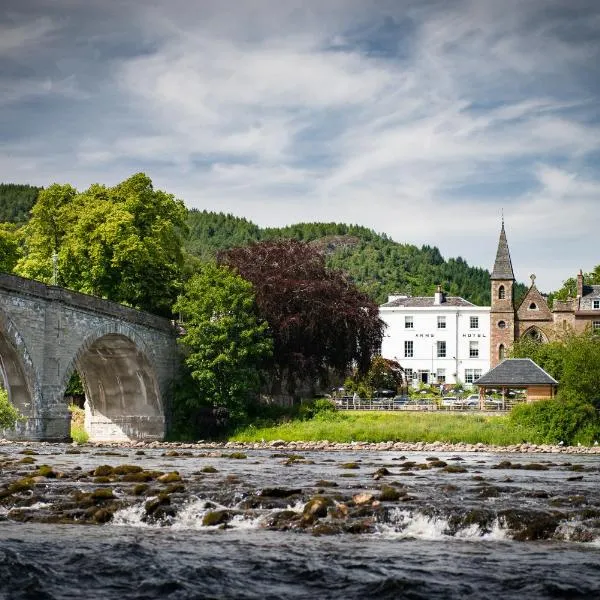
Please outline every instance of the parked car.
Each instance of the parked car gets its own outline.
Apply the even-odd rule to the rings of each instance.
[[[398,395],[394,397],[392,401],[394,406],[402,405],[406,405],[409,401],[409,397],[405,396]]]
[[[455,407],[459,401],[457,397],[453,396],[446,396],[441,399],[441,406],[450,408],[451,407]]]
[[[479,395],[475,394],[471,394],[461,401],[461,405],[465,408],[475,408],[479,406],[480,402]]]

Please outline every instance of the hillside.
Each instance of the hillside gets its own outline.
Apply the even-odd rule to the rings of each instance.
[[[445,259],[436,247],[425,245],[421,247],[395,242],[388,236],[360,226],[337,223],[301,223],[282,228],[261,228],[247,219],[227,214],[192,209],[188,211],[187,230],[184,242],[185,250],[191,255],[205,260],[215,256],[218,251],[262,240],[281,238],[292,238],[318,245],[326,253],[328,266],[345,271],[355,283],[379,303],[385,302],[389,293],[401,292],[413,295],[432,295],[438,283],[451,295],[458,295],[478,305],[490,305],[489,273],[486,269],[471,267],[461,257]],[[0,184],[0,222],[25,223],[41,188],[26,185]],[[516,284],[517,298],[527,290],[524,285]]]
[[[0,183],[0,222],[22,223],[28,220],[30,210],[36,201],[39,192],[42,188],[26,185]]]
[[[484,269],[471,267],[461,258],[444,259],[437,248],[425,245],[421,247],[395,242],[384,234],[379,234],[362,226],[333,223],[301,223],[282,228],[260,228],[245,219],[206,211],[190,211],[188,222],[190,230],[186,243],[187,251],[201,258],[213,256],[220,250],[260,240],[282,238],[292,238],[320,245],[326,254],[328,265],[346,271],[354,282],[367,292],[379,303],[386,301],[388,293],[403,292],[413,295],[432,295],[438,283],[450,294],[461,296],[477,305],[488,305],[490,301],[489,272]],[[517,297],[526,291],[525,285],[517,284],[516,291]]]

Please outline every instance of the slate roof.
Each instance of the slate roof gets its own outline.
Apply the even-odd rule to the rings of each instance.
[[[593,299],[600,299],[600,285],[589,285],[585,284],[583,288],[583,294],[580,300],[579,310],[593,310]]]
[[[509,386],[544,385],[551,384],[555,385],[559,383],[532,360],[528,358],[520,359],[506,359],[494,368],[474,382],[477,385]]]
[[[434,304],[435,297],[412,297],[408,296],[394,299],[381,305],[381,307],[437,307],[442,308],[446,306],[453,307],[471,307],[477,306],[460,297],[454,297],[450,296],[445,298],[443,302],[439,304]]]
[[[499,239],[496,258],[491,276],[491,280],[515,280],[508,246],[504,227],[504,223],[503,221]]]

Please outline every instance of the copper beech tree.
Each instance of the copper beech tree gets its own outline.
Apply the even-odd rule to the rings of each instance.
[[[261,242],[222,252],[218,258],[219,262],[235,268],[242,277],[253,284],[260,316],[267,322],[274,342],[272,369],[274,387],[284,382],[288,392],[293,394],[299,384],[313,383],[318,380],[324,383],[330,370],[342,374],[354,365],[362,372],[367,372],[372,357],[380,348],[384,325],[379,316],[377,305],[354,285],[341,271],[327,269],[321,252],[309,244],[293,240],[278,240]]]

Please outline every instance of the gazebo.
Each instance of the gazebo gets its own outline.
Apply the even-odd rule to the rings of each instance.
[[[513,359],[506,359],[474,382],[479,389],[480,400],[483,405],[485,394],[490,390],[501,390],[503,405],[507,394],[510,390],[525,390],[527,402],[553,398],[556,393],[558,382],[532,360],[528,358],[515,358]]]

